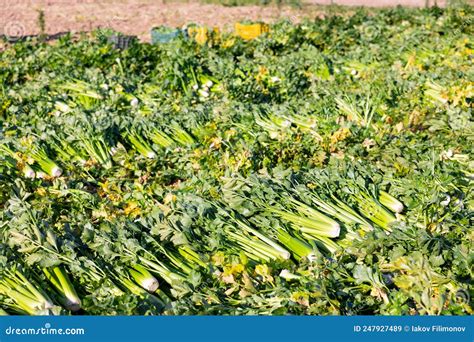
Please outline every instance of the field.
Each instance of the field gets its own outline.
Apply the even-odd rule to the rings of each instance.
[[[212,27],[218,27],[225,30],[231,29],[233,23],[243,20],[259,20],[271,23],[288,17],[294,22],[299,22],[305,18],[313,18],[329,11],[343,11],[354,10],[350,7],[342,7],[337,5],[390,7],[398,5],[423,7],[427,4],[433,6],[435,2],[440,6],[445,6],[448,0],[303,0],[150,0],[104,0],[100,1],[82,0],[0,0],[0,35],[14,36],[39,34],[42,30],[39,20],[39,11],[44,12],[44,31],[49,34],[55,34],[68,31],[74,32],[91,31],[98,28],[111,28],[126,34],[137,35],[140,39],[148,41],[150,37],[149,31],[153,26],[162,25],[178,27],[191,23],[196,23]],[[335,4],[332,8],[320,6]],[[449,0],[450,4],[461,0]]]
[[[153,45],[136,41],[116,45],[117,33],[104,29],[81,35],[66,35],[55,41],[35,39],[6,44],[0,56],[0,314],[179,315],[472,315],[474,172],[473,150],[474,126],[472,107],[474,96],[474,8],[468,5],[425,9],[354,10],[298,23],[280,21],[256,39],[245,40],[233,34],[199,31],[197,36],[180,34],[168,42]]]

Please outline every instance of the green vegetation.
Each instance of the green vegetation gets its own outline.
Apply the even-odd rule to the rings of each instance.
[[[107,39],[110,32],[100,31],[77,38],[64,37],[53,44],[37,41],[18,42],[0,54],[0,314],[80,314],[99,315],[164,314],[301,315],[305,314],[456,315],[473,314],[472,307],[474,178],[473,143],[474,55],[473,7],[461,7],[442,9],[396,9],[335,15],[296,25],[284,21],[270,27],[270,32],[248,42],[225,33],[202,46],[182,35],[158,46],[132,41],[128,49],[114,49]]]

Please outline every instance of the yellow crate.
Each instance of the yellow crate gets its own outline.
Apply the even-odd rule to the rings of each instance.
[[[251,40],[256,38],[262,34],[268,32],[269,32],[269,27],[268,25],[263,23],[247,24],[235,23],[235,34],[245,40]]]

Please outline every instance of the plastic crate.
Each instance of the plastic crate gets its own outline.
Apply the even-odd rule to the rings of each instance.
[[[109,43],[113,44],[114,48],[117,49],[123,50],[128,48],[131,44],[137,40],[137,36],[120,35],[114,34],[108,38]]]
[[[198,44],[203,45],[208,44],[212,45],[215,42],[220,39],[220,32],[218,28],[211,29],[204,26],[200,26],[195,24],[191,24],[186,27],[186,34],[189,39],[195,40]]]
[[[258,37],[262,34],[268,32],[269,32],[269,27],[268,25],[263,23],[243,24],[239,23],[235,23],[235,34],[245,40],[250,40],[254,39]]]
[[[169,42],[177,38],[183,34],[182,30],[180,29],[166,28],[168,27],[160,26],[162,27],[157,27],[152,29],[151,32],[151,38],[152,44],[168,43]]]

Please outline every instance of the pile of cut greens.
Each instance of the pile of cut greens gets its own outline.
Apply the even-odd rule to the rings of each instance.
[[[127,50],[117,50],[107,41],[111,32],[101,31],[77,39],[67,35],[53,44],[30,40],[7,47],[0,56],[0,314],[78,314],[105,315],[166,314],[297,315],[310,314],[455,315],[472,314],[474,172],[473,147],[474,51],[474,8],[462,6],[414,10],[399,8],[368,13],[364,11],[334,15],[296,25],[284,21],[272,26],[271,32],[249,42],[228,34],[204,46],[182,37],[162,45],[133,42]]]

